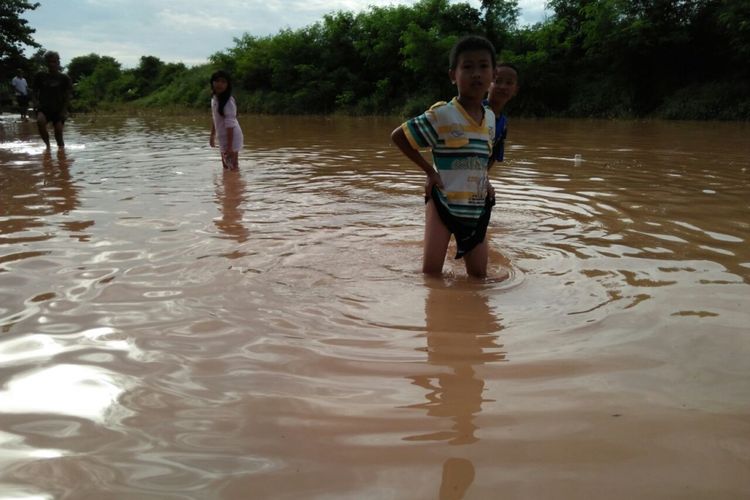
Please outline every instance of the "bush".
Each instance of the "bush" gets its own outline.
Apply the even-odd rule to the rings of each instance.
[[[750,120],[750,84],[746,82],[715,82],[707,84],[697,84],[682,88],[669,97],[665,101],[655,112],[658,117],[669,119],[707,120]]]
[[[434,104],[439,101],[452,98],[450,97],[438,98],[433,96],[423,95],[418,95],[407,99],[400,111],[401,116],[410,117],[419,115],[423,113],[427,110]]]
[[[597,81],[590,80],[577,86],[571,97],[568,114],[574,117],[593,118],[614,118],[633,117],[634,113],[633,99],[630,90],[623,85],[609,79]]]

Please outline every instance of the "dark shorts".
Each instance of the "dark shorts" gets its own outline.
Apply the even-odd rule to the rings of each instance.
[[[479,244],[484,241],[492,210],[492,208],[495,204],[495,199],[487,196],[482,214],[475,224],[471,224],[451,214],[446,206],[441,201],[437,193],[437,187],[434,187],[430,197],[425,196],[425,203],[432,199],[442,222],[454,236],[456,241],[457,251],[455,258],[457,259],[461,258]]]
[[[31,98],[27,95],[16,95],[16,100],[18,104],[18,106],[24,109],[28,108],[29,103]]]
[[[52,124],[60,123],[64,123],[66,118],[61,112],[57,111],[50,111],[42,109],[38,109],[38,113],[43,113],[48,123],[54,123]]]

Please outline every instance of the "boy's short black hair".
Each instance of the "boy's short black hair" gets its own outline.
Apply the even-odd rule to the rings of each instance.
[[[484,37],[476,35],[471,35],[460,38],[454,45],[451,50],[449,57],[449,69],[455,70],[457,66],[459,57],[463,52],[472,51],[485,50],[490,53],[492,61],[492,66],[494,69],[496,62],[496,52],[492,43]]]
[[[520,73],[517,66],[513,63],[507,62],[501,62],[496,65],[496,68],[506,67],[512,69],[516,74],[516,75],[520,76]]]

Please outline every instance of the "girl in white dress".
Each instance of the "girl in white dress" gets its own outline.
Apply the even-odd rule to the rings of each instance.
[[[228,73],[220,70],[212,74],[210,81],[213,96],[211,101],[212,115],[213,119],[209,142],[211,147],[216,147],[217,136],[222,160],[222,164],[225,169],[238,170],[238,154],[243,145],[243,135],[237,117],[237,108],[235,99],[232,95],[231,80]]]

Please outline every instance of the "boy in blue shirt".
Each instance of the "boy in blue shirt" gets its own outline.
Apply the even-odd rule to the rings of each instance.
[[[517,67],[510,63],[501,63],[497,65],[495,73],[495,80],[490,87],[487,103],[492,109],[496,117],[495,137],[493,143],[493,160],[499,162],[504,160],[504,142],[507,136],[507,117],[502,112],[506,105],[517,93],[519,88]]]

